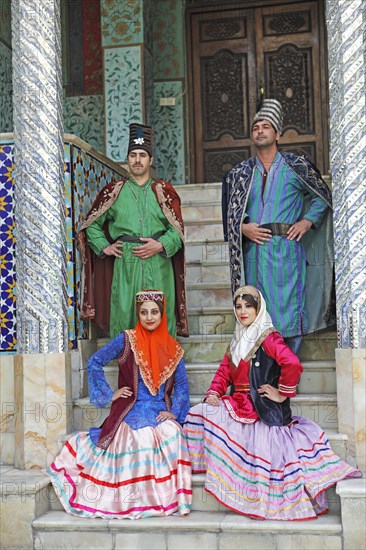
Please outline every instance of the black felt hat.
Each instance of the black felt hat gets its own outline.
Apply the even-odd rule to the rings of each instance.
[[[129,129],[130,133],[129,136],[129,140],[128,151],[127,155],[132,151],[136,149],[141,149],[147,152],[151,157],[153,152],[153,129],[149,126],[136,123],[131,123]]]

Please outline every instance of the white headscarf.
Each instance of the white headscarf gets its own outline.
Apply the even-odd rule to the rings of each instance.
[[[236,291],[234,297],[234,312],[236,319],[236,325],[234,335],[230,345],[231,356],[233,364],[237,367],[241,359],[248,362],[252,357],[268,334],[276,331],[273,325],[271,318],[266,309],[266,305],[261,292],[251,285],[245,285]],[[258,313],[254,321],[250,326],[246,327],[242,325],[236,313],[235,304],[235,299],[246,294],[253,296],[258,305],[257,309]]]

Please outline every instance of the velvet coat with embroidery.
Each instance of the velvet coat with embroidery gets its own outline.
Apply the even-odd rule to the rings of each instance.
[[[114,256],[107,256],[103,258],[96,256],[89,246],[86,238],[85,229],[114,204],[127,178],[117,182],[106,185],[101,191],[94,202],[91,209],[79,230],[78,241],[82,259],[81,290],[81,318],[85,320],[94,320],[97,325],[103,329],[108,329],[110,317],[110,298],[113,274]],[[174,272],[175,292],[175,313],[177,328],[177,335],[186,337],[189,335],[188,328],[186,304],[185,274],[184,226],[181,212],[179,196],[171,184],[162,180],[155,180],[151,187],[158,203],[165,217],[178,232],[183,244],[182,248],[171,258]],[[106,237],[111,242],[107,229],[105,228]]]
[[[188,382],[183,359],[181,358],[182,352],[165,370],[162,383],[157,394],[153,396],[149,390],[149,371],[143,372],[137,365],[134,350],[134,330],[123,332],[103,348],[94,354],[88,361],[88,373],[90,396],[91,403],[99,407],[103,407],[110,403],[114,393],[107,382],[103,370],[104,366],[114,359],[118,357],[118,388],[128,386],[132,391],[132,396],[125,398],[119,398],[112,402],[109,415],[100,428],[90,428],[90,435],[94,443],[99,447],[107,449],[114,437],[122,421],[126,421],[133,429],[146,426],[155,426],[159,424],[155,417],[162,410],[167,410],[174,413],[178,422],[183,422],[189,409],[189,401]]]
[[[214,377],[206,396],[214,394],[221,398],[229,414],[236,420],[243,423],[253,423],[259,419],[268,425],[275,425],[280,426],[289,424],[291,420],[291,412],[288,398],[282,403],[276,403],[258,393],[258,388],[264,384],[269,384],[279,389],[280,394],[289,398],[296,396],[296,390],[303,368],[298,358],[285,343],[283,339],[278,332],[272,332],[265,339],[251,360],[247,361],[241,360],[236,368],[230,360],[229,355],[225,354],[223,360]],[[233,386],[233,395],[225,395],[228,386]]]

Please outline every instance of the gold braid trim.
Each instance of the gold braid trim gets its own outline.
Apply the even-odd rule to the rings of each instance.
[[[133,328],[132,330],[126,330],[131,346],[132,351],[134,355],[135,361],[140,370],[142,378],[151,395],[156,395],[160,387],[174,372],[179,362],[183,356],[184,352],[180,345],[177,342],[176,351],[173,357],[169,360],[169,364],[163,367],[160,374],[157,386],[155,386],[152,376],[152,372],[147,361],[143,360],[141,352],[138,351],[137,344],[136,332]]]
[[[242,359],[246,362],[249,361],[260,346],[267,336],[271,333],[276,332],[276,329],[273,327],[269,327],[271,328],[266,329],[256,341],[255,343],[246,356],[246,357]]]
[[[80,227],[79,231],[85,230],[88,227],[107,210],[111,207],[116,200],[126,180],[126,179],[120,181],[115,183],[112,190],[109,193],[106,187],[101,191],[102,195],[101,201],[102,201],[98,208],[92,208],[89,213],[87,218]]]

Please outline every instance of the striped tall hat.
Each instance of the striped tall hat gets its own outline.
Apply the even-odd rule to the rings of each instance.
[[[279,101],[275,99],[263,99],[261,106],[258,112],[254,116],[252,126],[258,121],[264,119],[269,121],[277,132],[282,133],[283,121],[282,107]]]
[[[133,150],[137,149],[141,149],[147,152],[151,156],[153,156],[153,129],[149,126],[136,123],[132,123],[129,127],[130,134],[129,135],[129,140],[128,151],[127,155]]]

